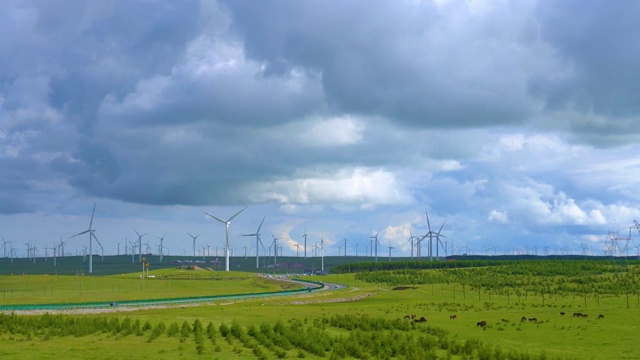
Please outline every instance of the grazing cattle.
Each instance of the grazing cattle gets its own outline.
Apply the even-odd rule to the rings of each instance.
[[[598,319],[604,319],[604,315],[602,314],[601,313],[598,317]]]
[[[527,318],[523,316],[521,319],[521,322],[523,322],[527,321]]]
[[[503,318],[501,321],[505,323],[508,323],[510,321],[508,320]]]
[[[565,315],[565,312],[560,312],[560,315],[563,316]]]
[[[589,316],[588,314],[582,314],[581,317],[586,318],[590,317]]]
[[[457,315],[450,315],[450,319],[457,319]]]
[[[574,314],[573,312],[573,317],[582,317],[583,314],[579,312],[575,312]]]
[[[528,321],[531,322],[537,323],[537,318],[529,318]]]
[[[410,319],[412,318],[408,315],[404,316],[404,319]]]
[[[427,321],[425,317],[421,317],[418,321],[421,323],[426,323]]]
[[[483,328],[487,326],[487,321],[483,321],[485,320],[478,322],[477,323],[477,327],[483,327]]]
[[[411,319],[415,319],[416,317],[415,313],[414,315],[411,315]]]

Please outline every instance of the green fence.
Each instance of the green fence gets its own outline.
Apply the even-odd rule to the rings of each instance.
[[[205,302],[213,302],[225,300],[256,298],[292,295],[314,291],[324,288],[324,283],[315,281],[296,279],[294,281],[309,284],[307,288],[270,292],[266,292],[243,294],[237,294],[171,298],[115,301],[97,302],[68,303],[50,304],[26,304],[0,305],[0,311],[63,310],[88,308],[92,309],[99,308],[148,306],[174,304],[194,303]]]

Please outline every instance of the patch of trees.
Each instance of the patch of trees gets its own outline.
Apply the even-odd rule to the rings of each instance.
[[[257,359],[303,357],[310,356],[334,359],[356,358],[361,359],[389,359],[393,358],[424,359],[458,358],[467,359],[546,359],[544,354],[535,355],[510,349],[506,350],[474,339],[460,340],[443,329],[400,319],[392,319],[370,316],[343,315],[323,316],[308,322],[295,319],[273,323],[252,324],[246,327],[235,321],[230,324],[222,323],[217,327],[210,321],[206,327],[198,318],[192,322],[184,321],[180,324],[173,321],[168,327],[163,321],[153,325],[147,322],[142,323],[137,319],[58,315],[25,316],[0,314],[0,334],[24,335],[30,341],[40,336],[42,341],[50,340],[55,336],[87,336],[99,334],[114,335],[115,341],[124,336],[148,336],[147,344],[161,337],[176,338],[180,344],[192,342],[198,355],[221,351],[215,340],[218,336],[226,340],[238,355],[248,349]]]
[[[636,261],[631,261],[614,263],[603,260],[580,260],[570,261],[566,260],[486,261],[466,261],[462,267],[450,268],[452,262],[427,262],[431,268],[426,270],[421,265],[417,268],[406,267],[391,270],[365,271],[355,275],[358,280],[390,286],[403,286],[433,284],[459,284],[479,293],[483,292],[489,294],[527,296],[532,293],[543,297],[548,296],[581,295],[590,294],[597,296],[607,295],[616,296],[635,294],[640,302],[640,264]],[[409,265],[416,262],[399,262],[399,264]]]

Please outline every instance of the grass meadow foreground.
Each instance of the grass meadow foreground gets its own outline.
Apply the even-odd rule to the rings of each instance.
[[[293,296],[237,300],[199,305],[88,314],[63,313],[22,315],[7,313],[0,315],[0,343],[0,358],[23,359],[90,359],[173,359],[188,358],[239,359],[320,358],[349,359],[639,359],[635,338],[636,320],[640,314],[640,296],[636,262],[614,263],[603,261],[556,261],[486,262],[430,265],[425,269],[410,263],[381,267],[370,263],[368,270],[335,267],[335,271],[346,273],[313,278],[329,283],[347,284],[348,288]],[[1,298],[18,303],[37,296],[40,303],[65,301],[78,292],[78,281],[84,281],[82,298],[73,301],[92,301],[99,297],[124,298],[163,297],[206,294],[274,291],[291,286],[260,279],[250,273],[201,272],[196,275],[182,273],[178,270],[163,269],[153,273],[157,278],[141,280],[134,274],[82,278],[42,276],[0,276],[1,291],[13,287],[15,297]],[[47,281],[53,290],[46,292]]]

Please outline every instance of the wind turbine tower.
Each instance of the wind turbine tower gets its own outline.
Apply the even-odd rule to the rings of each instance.
[[[191,234],[188,231],[188,235],[193,239],[193,255],[195,258],[196,254],[196,240],[200,235],[201,237],[202,233],[195,236]]]
[[[375,244],[375,262],[377,262],[378,252],[377,254],[378,246],[378,235],[380,231],[380,229],[374,236],[370,236],[371,240],[372,238]]]
[[[344,242],[344,255],[346,258],[347,254],[347,240],[345,237]]]
[[[102,246],[99,241],[97,237],[95,235],[95,229],[92,228],[92,224],[94,216],[96,204],[94,202],[94,206],[93,208],[89,226],[90,227],[86,230],[69,237],[69,239],[74,237],[88,233],[89,235],[89,273],[92,273],[92,268],[93,263],[92,258],[93,258],[92,245],[92,240],[94,239],[97,241],[101,248],[102,248]]]
[[[264,215],[262,220],[256,232],[252,234],[242,234],[242,236],[255,236],[256,238],[256,269],[260,268],[259,267],[259,245],[263,245],[262,246],[264,250],[264,246],[261,241],[260,236],[260,230],[263,223],[266,217],[266,215]],[[216,250],[216,256],[217,254],[217,248]]]
[[[225,271],[229,271],[230,270],[229,257],[229,229],[231,221],[232,220],[243,211],[247,208],[246,205],[245,207],[236,213],[227,220],[226,221],[205,212],[205,214],[218,221],[224,224],[225,224],[226,234],[225,260]]]
[[[306,260],[307,256],[307,238],[308,234],[306,232],[306,226],[305,229],[304,233],[302,237],[304,238],[304,257]]]
[[[276,238],[274,234],[272,233],[271,232],[273,239],[272,245],[274,248],[274,266],[277,266],[277,260],[278,246],[278,242],[279,238]]]
[[[138,240],[139,256],[139,263],[142,263],[142,237],[146,235],[147,235],[147,233],[143,234],[139,234],[135,228],[134,231],[138,236]]]
[[[164,237],[166,236],[166,232],[162,237],[155,237],[160,240],[159,253],[160,258],[160,262],[162,262],[163,258],[163,245]]]
[[[2,243],[3,251],[3,256],[4,258],[8,257],[6,255],[6,248],[7,244],[11,244],[13,242],[9,241],[5,241],[5,240],[2,236],[3,244]]]

